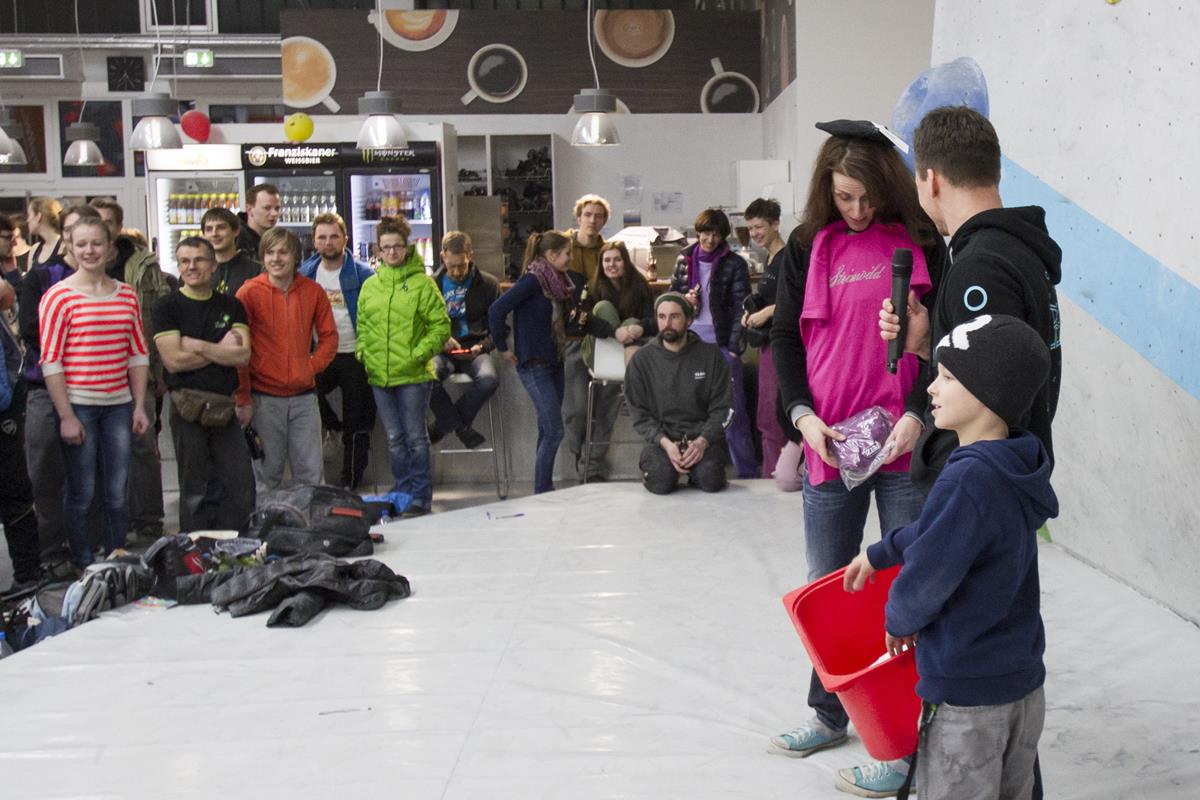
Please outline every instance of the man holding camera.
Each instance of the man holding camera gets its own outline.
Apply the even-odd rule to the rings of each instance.
[[[717,492],[726,487],[724,433],[733,415],[730,370],[718,347],[705,342],[688,329],[695,312],[691,304],[682,294],[667,291],[654,302],[659,335],[633,357],[626,371],[625,392],[635,430],[649,442],[638,459],[645,487],[654,494],[668,494],[676,488],[680,476],[687,476],[688,483],[706,492]]]

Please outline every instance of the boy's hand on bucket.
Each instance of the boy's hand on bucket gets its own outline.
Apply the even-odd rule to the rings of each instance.
[[[892,656],[898,655],[905,649],[915,647],[916,643],[916,635],[901,637],[896,637],[885,631],[885,642],[888,653]]]
[[[865,553],[860,553],[845,570],[844,577],[844,589],[848,592],[856,592],[863,589],[868,579],[874,582],[873,576],[876,571],[869,561]]]

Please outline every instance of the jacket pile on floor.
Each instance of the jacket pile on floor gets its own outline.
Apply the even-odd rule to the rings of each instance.
[[[303,554],[285,557],[260,566],[240,567],[227,571],[182,576],[175,579],[174,598],[181,604],[211,603],[219,610],[227,610],[234,618],[275,608],[267,622],[267,626],[301,627],[330,604],[341,603],[358,610],[376,610],[390,599],[408,597],[411,592],[409,580],[373,558],[347,563],[325,554]]]

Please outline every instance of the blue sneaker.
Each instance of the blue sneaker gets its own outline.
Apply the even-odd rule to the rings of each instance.
[[[819,722],[814,720],[791,731],[770,738],[770,751],[791,757],[806,757],[818,751],[839,745],[847,741],[847,734],[845,730],[839,732],[831,731]]]
[[[874,798],[894,797],[906,779],[906,775],[897,770],[888,761],[878,761],[865,765],[841,769],[836,772],[835,786],[838,790],[861,797]],[[910,792],[916,793],[915,776]]]

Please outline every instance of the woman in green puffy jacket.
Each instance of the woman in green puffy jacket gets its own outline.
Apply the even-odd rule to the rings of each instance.
[[[430,444],[425,423],[431,388],[436,377],[432,360],[452,333],[442,294],[432,279],[426,275],[423,260],[408,243],[411,228],[404,216],[384,217],[376,228],[381,268],[362,284],[358,301],[356,355],[363,365],[387,434],[390,468],[395,482],[392,490],[410,495],[413,501],[401,516],[419,516],[429,512],[432,500]]]

